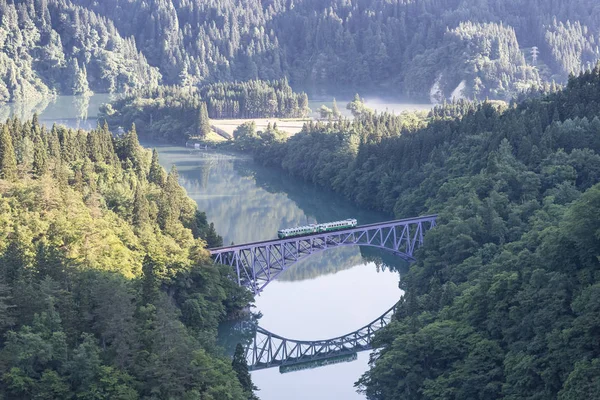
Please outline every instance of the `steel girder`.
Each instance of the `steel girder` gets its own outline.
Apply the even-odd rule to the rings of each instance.
[[[320,360],[371,349],[371,341],[375,333],[391,321],[396,305],[369,324],[353,332],[332,339],[311,341],[304,341],[288,339],[270,332],[260,327],[257,328],[253,341],[246,349],[246,359],[250,371]]]
[[[329,249],[344,246],[368,246],[380,248],[391,251],[408,260],[413,260],[414,251],[422,245],[425,232],[435,226],[437,215],[431,215],[420,217],[372,224],[339,231],[327,232],[303,236],[238,245],[227,246],[209,250],[215,262],[232,266],[237,274],[238,284],[249,287],[257,294],[279,274],[294,264],[316,253]]]

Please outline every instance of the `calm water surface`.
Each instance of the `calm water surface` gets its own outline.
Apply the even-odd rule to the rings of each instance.
[[[361,224],[390,219],[387,215],[360,210],[339,197],[293,179],[276,170],[260,167],[247,157],[213,152],[198,152],[178,147],[158,146],[161,163],[168,168],[173,164],[177,165],[181,183],[216,227],[226,243],[240,243],[274,238],[278,229],[307,223],[322,222],[355,217]],[[267,286],[256,300],[256,309],[263,314],[259,325],[272,332],[293,339],[311,340],[331,338],[351,332],[374,320],[391,307],[400,297],[398,273],[387,270],[379,272],[374,262],[367,262],[357,247],[332,250],[316,255],[293,267]],[[285,399],[362,399],[362,395],[357,394],[353,384],[367,368],[368,352],[362,352],[356,361],[284,374],[276,368],[252,372],[254,383],[260,388],[259,397],[264,400]],[[377,256],[378,252],[362,253]]]
[[[44,100],[38,103],[13,103],[0,106],[0,120],[5,120],[9,117],[16,116],[22,120],[31,119],[34,113],[38,115],[41,122],[51,126],[54,123],[59,123],[72,128],[92,129],[96,127],[97,123],[97,116],[100,106],[104,103],[110,102],[114,96],[107,94],[95,94],[90,96],[58,96],[54,99]]]
[[[400,114],[403,112],[424,111],[428,112],[433,108],[434,104],[428,103],[419,103],[403,102],[399,103],[389,99],[372,96],[366,96],[362,98],[366,107],[378,112],[388,112],[396,114]],[[333,98],[326,96],[321,96],[309,99],[309,107],[312,111],[312,117],[319,117],[318,109],[323,105],[331,108],[333,104]],[[335,98],[339,111],[346,117],[353,117],[350,111],[346,109],[346,105],[354,98],[347,97]]]

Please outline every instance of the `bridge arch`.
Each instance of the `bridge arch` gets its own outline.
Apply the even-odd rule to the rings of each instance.
[[[299,262],[313,255],[332,248],[348,246],[363,246],[379,248],[392,252],[409,261],[413,260],[414,251],[423,244],[425,232],[434,227],[437,215],[430,215],[422,217],[385,222],[361,226],[340,231],[328,232],[290,238],[251,243],[247,244],[228,246],[210,250],[215,262],[232,266],[236,272],[239,284],[250,287],[255,293],[259,293],[274,279],[282,272]]]
[[[372,339],[376,332],[390,323],[396,308],[397,303],[376,319],[355,331],[331,339],[317,340],[312,341],[291,339],[272,333],[265,329],[257,327],[252,341],[246,348],[246,360],[250,371],[276,367],[286,366],[328,359],[335,357],[353,354],[358,352],[372,349]]]

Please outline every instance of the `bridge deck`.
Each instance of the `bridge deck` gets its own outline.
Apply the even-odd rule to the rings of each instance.
[[[307,235],[301,235],[280,239],[273,239],[236,245],[232,245],[208,249],[212,255],[230,251],[244,247],[251,247],[270,244],[288,242],[292,242],[302,238],[306,238],[314,236],[320,236],[328,234],[335,234],[342,232],[362,231],[366,229],[402,223],[404,222],[413,221],[428,220],[432,218],[436,218],[438,214],[430,214],[432,215],[422,216],[415,218],[409,218],[362,225],[351,228],[338,230],[334,231],[315,233]]]

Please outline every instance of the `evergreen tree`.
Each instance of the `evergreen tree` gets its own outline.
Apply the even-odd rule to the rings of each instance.
[[[158,300],[160,285],[160,279],[159,264],[156,259],[146,253],[142,264],[142,268],[141,297],[142,305],[153,304],[157,302]]]
[[[197,130],[199,137],[204,138],[212,131],[209,118],[206,103],[203,101],[200,105],[198,116],[197,125]]]
[[[181,212],[182,191],[178,183],[178,174],[176,166],[173,165],[167,177],[161,196],[158,215],[158,220],[162,228],[171,233],[174,227],[177,226]]]
[[[47,151],[43,148],[44,144],[41,138],[37,134],[34,141],[34,156],[33,160],[32,171],[35,177],[41,177],[47,170]]]
[[[119,156],[121,161],[125,162],[129,161],[133,167],[134,170],[139,173],[141,170],[142,163],[141,162],[140,146],[138,138],[135,124],[132,124],[130,131],[128,132],[119,139],[117,147],[119,151]]]
[[[149,205],[145,195],[142,188],[140,183],[136,187],[134,196],[133,219],[134,226],[141,227],[149,221]]]
[[[338,119],[341,117],[341,112],[340,112],[335,98],[333,98],[332,112],[333,118]]]
[[[166,178],[164,170],[161,166],[160,167],[158,153],[156,149],[153,149],[152,154],[152,158],[149,171],[148,181],[155,184],[159,186],[163,186]]]
[[[66,272],[65,270],[67,263],[64,257],[60,252],[60,251],[53,246],[43,242],[39,242],[36,248],[35,263],[37,266],[37,272],[42,278],[49,277],[59,282],[64,280],[66,277]]]
[[[10,180],[16,179],[17,175],[17,167],[15,154],[14,150],[12,137],[10,133],[8,125],[4,125],[0,134],[0,178]]]
[[[85,94],[89,91],[87,77],[87,72],[85,68],[81,69],[78,62],[75,57],[71,59],[69,66],[69,75],[72,79],[70,89],[71,94],[76,95]]]
[[[12,326],[15,322],[14,304],[12,304],[11,287],[3,283],[0,283],[0,330],[4,330]]]
[[[104,159],[100,143],[100,133],[92,132],[87,135],[87,144],[86,142],[87,152],[90,160],[95,162],[100,161]]]
[[[248,397],[247,396],[248,400],[258,400],[258,398],[253,392],[258,389],[252,382],[246,361],[244,349],[242,345],[239,342],[236,347],[232,363],[232,367],[236,374],[239,381]]]
[[[0,259],[0,265],[3,276],[3,279],[7,284],[12,285],[21,279],[28,264],[25,246],[18,231],[13,234],[9,240],[8,245],[4,253]]]
[[[212,248],[219,247],[223,246],[223,241],[222,237],[218,234],[214,226],[213,222],[212,221],[209,225],[206,235],[205,239],[209,248]]]

